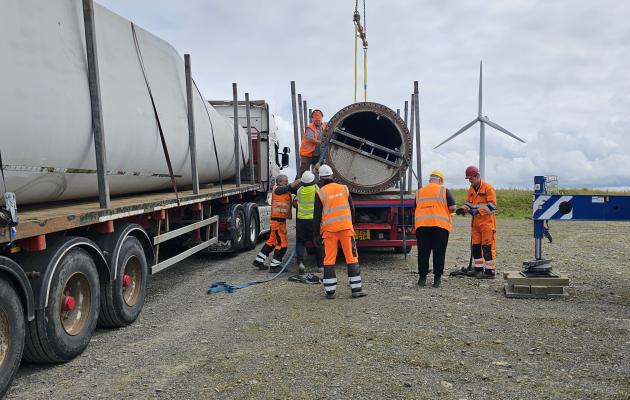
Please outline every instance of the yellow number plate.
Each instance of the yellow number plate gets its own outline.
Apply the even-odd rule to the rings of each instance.
[[[370,240],[370,230],[365,229],[367,230],[357,229],[359,230],[355,230],[356,240]]]

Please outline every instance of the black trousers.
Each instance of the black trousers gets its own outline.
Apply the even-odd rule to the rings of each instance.
[[[445,257],[449,236],[449,232],[445,229],[437,227],[420,227],[416,229],[416,235],[418,246],[418,271],[420,276],[427,276],[429,268],[429,259],[432,252],[433,254],[433,272],[436,277],[440,277],[443,273],[445,261]]]

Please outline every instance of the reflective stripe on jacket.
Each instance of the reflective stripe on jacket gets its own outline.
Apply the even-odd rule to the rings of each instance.
[[[272,190],[271,218],[290,219],[292,218],[291,196],[290,192],[280,195],[275,194],[277,186],[274,186]]]
[[[446,188],[440,184],[434,183],[430,183],[416,191],[416,197],[415,222],[415,227],[439,227],[445,229],[450,232],[452,227],[452,223],[451,214],[448,208],[446,193]]]
[[[319,136],[318,131],[316,127],[313,123],[309,123],[306,127],[303,133],[301,142],[300,147],[300,155],[306,157],[313,157],[315,150],[318,145],[317,143],[313,142],[313,140],[319,140]],[[306,138],[306,134],[308,129],[314,132],[314,136],[313,139]],[[322,122],[321,128],[322,132],[326,127],[325,123]]]
[[[297,197],[297,219],[313,219],[315,196],[316,193],[319,188],[317,185],[311,185],[309,186],[303,186],[298,189],[296,199]]]
[[[480,213],[474,217],[479,220],[486,220],[489,222],[495,223],[495,215],[497,208],[496,190],[490,184],[482,180],[477,190],[471,185],[467,193],[466,200],[464,207],[468,211],[471,209],[475,209]]]
[[[350,195],[347,186],[336,183],[330,183],[317,190],[317,194],[322,204],[322,216],[320,228],[320,233],[329,232],[336,232],[344,230],[353,230],[352,215],[348,199]]]

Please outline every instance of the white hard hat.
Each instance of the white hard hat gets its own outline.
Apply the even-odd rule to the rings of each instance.
[[[315,175],[310,171],[308,170],[304,172],[301,178],[301,182],[304,184],[308,184],[313,182],[315,179]]]
[[[319,176],[322,177],[331,177],[333,174],[331,167],[325,164],[323,165],[321,165],[319,169]]]

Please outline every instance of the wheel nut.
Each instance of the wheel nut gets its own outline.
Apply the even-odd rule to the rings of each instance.
[[[63,311],[72,311],[74,310],[76,305],[76,301],[74,297],[66,295],[63,299]]]
[[[123,287],[127,287],[131,285],[132,283],[132,279],[130,275],[126,274],[124,274],[122,280]]]

